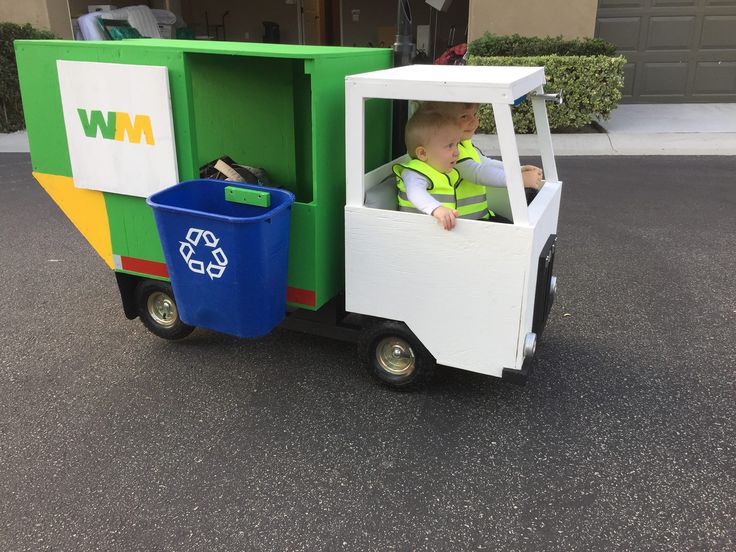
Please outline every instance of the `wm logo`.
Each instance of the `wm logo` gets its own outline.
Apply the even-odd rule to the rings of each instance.
[[[135,115],[133,120],[127,112],[108,112],[106,118],[102,111],[96,110],[87,111],[81,108],[77,110],[85,135],[90,138],[96,138],[100,133],[103,139],[121,141],[126,141],[136,144],[140,144],[143,137],[147,145],[155,145],[154,137],[149,115]]]

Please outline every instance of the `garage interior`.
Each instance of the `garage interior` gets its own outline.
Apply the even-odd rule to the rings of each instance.
[[[567,38],[593,36],[611,41],[627,59],[623,103],[736,102],[736,0],[514,0],[410,0],[413,33],[418,47],[430,60],[437,58],[449,46],[477,38],[486,32],[532,36],[561,35]],[[144,4],[151,8],[171,10],[187,26],[191,37],[214,40],[381,47],[390,47],[395,42],[398,0],[255,0],[248,2],[225,0],[115,0],[115,8]],[[28,21],[42,28],[49,28],[59,37],[72,38],[72,22],[89,11],[89,0],[36,0],[25,3],[9,4],[0,10],[8,20]],[[447,6],[446,11],[436,11],[430,4]]]
[[[191,29],[197,39],[260,42],[276,42],[298,44],[391,47],[395,41],[398,0],[287,0],[251,2],[246,3],[236,0],[152,0],[143,3],[154,9],[166,9],[172,12]],[[410,0],[414,36],[418,38],[418,47],[431,58],[437,57],[450,45],[467,41],[469,0],[445,1],[446,11],[437,10],[423,0]],[[69,0],[69,9],[72,20],[87,13],[89,2],[85,0]],[[141,0],[115,0],[116,8],[142,4]]]

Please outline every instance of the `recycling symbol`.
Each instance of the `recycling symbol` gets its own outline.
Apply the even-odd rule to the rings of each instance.
[[[207,274],[211,279],[220,278],[226,269],[228,262],[227,258],[221,247],[218,247],[219,240],[211,231],[194,228],[189,228],[185,241],[179,241],[180,245],[179,252],[191,271],[200,274]],[[201,241],[204,244],[205,251],[210,250],[210,256],[211,258],[205,268],[205,262],[194,257]]]

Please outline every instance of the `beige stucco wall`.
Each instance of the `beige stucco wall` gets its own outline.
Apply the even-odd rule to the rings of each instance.
[[[49,25],[48,29],[60,38],[73,39],[69,7],[66,0],[47,0],[47,4]]]
[[[556,36],[561,35],[567,38],[582,37],[590,37],[594,35],[597,6],[598,0],[470,0],[469,13],[469,42],[478,38],[486,32],[497,34],[519,34],[525,36]]]
[[[22,2],[14,2],[8,1],[0,2],[0,21],[5,21],[20,24],[24,24],[29,23],[36,28],[49,29],[49,21],[46,0],[27,0]]]
[[[49,30],[61,38],[72,38],[71,25],[69,17],[68,6],[66,0],[35,0],[13,1],[5,0],[0,3],[0,20],[20,24],[29,23],[36,28]]]

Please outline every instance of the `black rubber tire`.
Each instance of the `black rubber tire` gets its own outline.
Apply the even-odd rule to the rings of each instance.
[[[176,302],[170,284],[166,282],[154,280],[142,280],[138,285],[136,289],[136,306],[139,317],[148,330],[159,337],[169,340],[179,340],[184,338],[191,334],[195,327],[183,323],[178,316],[178,309],[174,308],[174,319],[165,324],[157,321],[150,311],[148,305],[150,297],[154,294],[162,294],[169,299],[175,308]]]
[[[403,322],[380,319],[373,319],[367,323],[362,330],[359,345],[359,354],[369,373],[381,383],[394,389],[407,390],[412,390],[422,386],[428,382],[436,364],[435,360],[426,348]],[[414,360],[413,368],[409,372],[402,374],[393,373],[385,368],[379,359],[379,348],[385,338],[397,338],[408,344]]]

